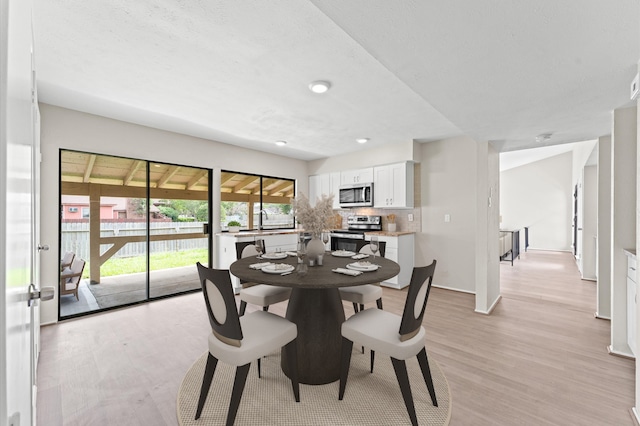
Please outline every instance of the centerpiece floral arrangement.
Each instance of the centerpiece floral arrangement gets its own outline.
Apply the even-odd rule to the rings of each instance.
[[[323,194],[317,201],[315,207],[311,206],[308,198],[304,193],[300,193],[297,197],[292,199],[293,208],[296,219],[303,227],[306,232],[310,232],[314,238],[319,238],[322,232],[329,229],[333,223],[334,219],[333,210],[333,194],[329,195]]]

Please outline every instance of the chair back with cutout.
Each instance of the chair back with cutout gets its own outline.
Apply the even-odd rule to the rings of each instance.
[[[373,255],[373,251],[372,251],[370,243],[367,242],[366,244],[362,246],[359,250],[359,253]],[[379,241],[379,248],[378,255],[382,257],[385,257],[385,253],[386,243],[385,241]]]
[[[228,270],[221,270],[209,268],[204,266],[198,261],[197,266],[202,288],[209,319],[213,333],[221,342],[239,347],[243,336],[235,301],[233,289],[230,276]]]
[[[436,263],[436,259],[430,265],[422,267],[414,267],[409,287],[402,318],[399,332],[401,341],[405,341],[412,338],[419,332],[424,316],[434,274]]]
[[[256,256],[258,253],[255,248],[254,241],[247,241],[245,242],[236,242],[236,255],[237,260],[246,257],[252,256]],[[264,249],[266,254],[266,244]]]

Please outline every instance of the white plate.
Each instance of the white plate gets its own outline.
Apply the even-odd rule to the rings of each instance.
[[[262,270],[263,272],[271,274],[280,274],[288,272],[292,272],[295,268],[294,266],[286,264],[274,264],[263,267]]]
[[[355,252],[342,250],[338,250],[331,253],[333,256],[340,257],[350,257],[356,254]]]
[[[287,254],[285,253],[278,253],[274,252],[272,253],[267,253],[261,256],[264,259],[275,260],[279,259],[283,259],[287,257]]]
[[[367,272],[377,270],[379,267],[379,265],[373,264],[366,264],[359,262],[354,262],[356,263],[347,264],[346,266],[348,269]]]

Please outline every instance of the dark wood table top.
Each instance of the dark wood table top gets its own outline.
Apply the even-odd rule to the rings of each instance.
[[[290,256],[281,260],[269,260],[259,259],[255,256],[247,257],[236,261],[230,267],[230,272],[235,276],[243,280],[265,284],[287,287],[316,289],[346,287],[381,282],[398,275],[400,267],[397,263],[385,258],[370,256],[363,260],[380,265],[376,271],[364,272],[357,276],[351,276],[331,271],[336,268],[346,268],[347,264],[359,261],[348,257],[337,257],[326,251],[323,260],[323,266],[309,266],[306,275],[299,274],[294,270],[290,275],[271,274],[250,268],[249,265],[263,262],[284,263],[297,267],[297,257]]]

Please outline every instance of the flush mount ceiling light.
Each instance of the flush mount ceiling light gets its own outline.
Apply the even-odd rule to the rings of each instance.
[[[286,141],[282,140],[277,140],[275,143],[276,145],[281,147],[286,145],[287,143]]]
[[[355,140],[357,141],[357,142],[361,144],[363,144],[369,141],[369,138],[359,138]]]
[[[330,88],[331,87],[331,83],[327,81],[315,81],[309,84],[309,89],[313,92],[318,94],[327,92]]]
[[[544,133],[546,134],[541,134],[537,136],[536,136],[535,140],[539,143],[542,142],[546,142],[550,140],[552,134],[550,133]]]

